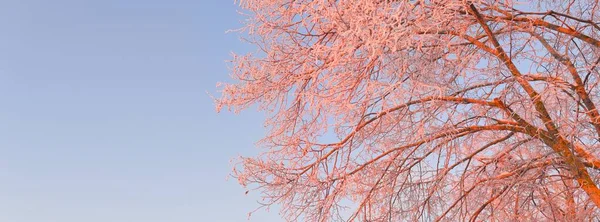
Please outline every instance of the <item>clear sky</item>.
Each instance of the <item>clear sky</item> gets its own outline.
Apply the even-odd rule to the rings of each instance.
[[[226,30],[240,27],[241,18],[232,0],[2,0],[0,8],[0,212],[0,221],[13,222],[131,222],[246,221],[248,212],[258,206],[256,196],[247,196],[234,179],[225,180],[232,167],[229,160],[239,154],[252,154],[258,151],[253,145],[264,133],[262,126],[263,116],[252,111],[236,115],[229,113],[216,114],[213,103],[207,92],[217,95],[215,87],[217,81],[228,81],[227,64],[231,51],[245,52],[250,47],[239,42],[237,34],[225,34]],[[277,211],[256,213],[250,221],[279,221]]]

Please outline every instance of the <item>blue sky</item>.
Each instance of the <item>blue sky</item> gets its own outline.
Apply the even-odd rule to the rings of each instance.
[[[170,0],[94,0],[2,0],[0,11],[0,159],[0,221],[15,222],[63,222],[246,221],[248,212],[257,207],[257,196],[247,196],[234,179],[225,180],[232,167],[229,160],[239,154],[250,155],[258,151],[252,146],[264,133],[262,126],[263,115],[251,111],[236,115],[225,112],[217,115],[207,91],[217,95],[215,87],[217,81],[228,81],[227,64],[231,51],[242,52],[249,50],[249,46],[239,42],[237,34],[225,34],[226,30],[240,27],[241,18],[232,0]],[[251,221],[279,221],[277,211],[267,212],[260,211],[253,216]]]

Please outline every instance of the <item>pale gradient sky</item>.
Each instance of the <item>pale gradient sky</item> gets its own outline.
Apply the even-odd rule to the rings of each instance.
[[[224,180],[231,169],[230,159],[238,154],[256,153],[253,143],[263,135],[262,115],[251,111],[236,115],[228,113],[216,114],[208,92],[215,94],[215,82],[228,80],[226,61],[231,51],[244,52],[250,47],[239,42],[237,34],[226,34],[225,30],[240,27],[240,17],[232,0],[1,0],[0,11],[0,140],[0,221],[13,222],[137,222],[246,221],[248,212],[257,207],[257,196],[247,196],[234,179]],[[260,211],[253,216],[251,221],[280,221],[276,210],[268,213]]]

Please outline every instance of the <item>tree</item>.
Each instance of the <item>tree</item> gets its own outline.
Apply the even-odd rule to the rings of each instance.
[[[308,221],[354,220],[365,221],[488,221],[589,220],[600,218],[600,158],[600,115],[597,106],[600,101],[600,74],[597,67],[600,60],[600,6],[596,0],[549,1],[445,0],[242,0],[238,2],[248,13],[244,30],[259,50],[256,54],[234,56],[232,74],[236,82],[222,86],[222,96],[217,101],[217,109],[227,108],[236,112],[256,104],[268,116],[266,123],[270,133],[258,144],[264,149],[258,157],[241,157],[234,173],[240,183],[260,192],[266,205],[280,204],[284,218],[292,222],[301,217]]]

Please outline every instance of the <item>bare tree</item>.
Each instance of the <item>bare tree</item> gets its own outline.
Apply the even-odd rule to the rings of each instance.
[[[245,30],[259,50],[256,54],[234,56],[232,73],[235,83],[224,85],[216,106],[238,111],[255,104],[269,115],[266,124],[270,133],[258,144],[265,149],[256,157],[242,158],[234,174],[242,184],[262,193],[265,205],[280,204],[285,220],[330,221],[334,220],[367,221],[487,221],[590,220],[600,218],[600,191],[598,187],[600,164],[600,114],[596,107],[600,101],[600,74],[597,67],[600,60],[599,4],[597,0],[546,1],[370,0],[242,0],[238,2],[248,13]]]

